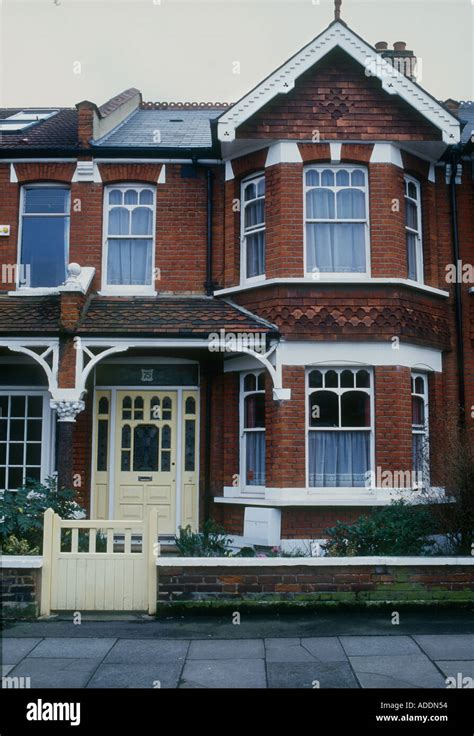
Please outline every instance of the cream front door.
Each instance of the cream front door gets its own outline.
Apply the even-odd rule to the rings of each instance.
[[[158,526],[160,535],[174,535],[176,530],[176,479],[177,391],[117,391],[116,412],[114,510],[114,519],[145,519],[148,507],[158,508]]]

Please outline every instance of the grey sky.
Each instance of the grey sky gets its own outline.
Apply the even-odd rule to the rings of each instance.
[[[326,27],[333,17],[334,0],[0,0],[0,105],[5,106],[71,106],[85,98],[100,104],[127,87],[135,86],[142,90],[144,100],[191,101],[235,101]],[[396,0],[343,0],[342,18],[368,42],[404,40],[422,61],[422,85],[437,98],[474,99],[473,45],[474,21],[474,0]],[[235,74],[236,62],[240,63],[240,73]]]

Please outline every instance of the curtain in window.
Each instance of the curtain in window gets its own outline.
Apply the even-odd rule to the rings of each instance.
[[[313,223],[309,222],[306,226],[308,257],[308,270],[318,270],[324,272],[366,272],[365,241],[365,223],[337,222]],[[365,195],[361,190],[343,189],[335,193],[328,189],[316,188],[307,192],[307,215],[308,219],[331,220],[338,220],[365,219]]]
[[[417,280],[417,260],[416,253],[417,241],[417,237],[414,233],[407,232],[406,236],[407,244],[408,275],[408,279]]]
[[[265,485],[265,432],[246,432],[246,485],[262,486]]]
[[[137,207],[131,211],[121,207],[113,207],[109,214],[109,234],[108,249],[107,282],[112,285],[147,285],[151,284],[152,246],[152,239],[133,238],[133,235],[151,235],[153,218],[152,209],[145,207]],[[132,235],[128,238],[113,238],[119,236]]]
[[[247,266],[247,277],[249,278],[265,273],[265,235],[263,231],[252,234],[246,236]]]
[[[360,223],[308,223],[306,227],[308,255],[308,270],[312,271],[317,269],[322,272],[350,272],[365,273],[366,269],[365,236],[365,225]]]
[[[314,487],[343,487],[364,486],[366,482],[366,475],[370,466],[370,433],[350,431],[328,432],[309,431],[309,486]]]

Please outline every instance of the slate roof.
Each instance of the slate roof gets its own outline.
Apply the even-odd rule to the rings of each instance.
[[[247,314],[228,302],[214,298],[204,297],[172,297],[158,296],[154,298],[125,298],[95,297],[91,301],[78,330],[78,334],[94,334],[124,336],[132,334],[146,334],[173,337],[204,337],[223,328],[228,332],[252,332],[257,333],[276,332],[276,328],[268,322]]]
[[[219,116],[222,112],[222,108],[216,109],[146,109],[138,108],[126,120],[101,139],[94,142],[94,146],[103,148],[116,147],[173,148],[212,148],[211,121]],[[159,140],[157,140],[157,131],[159,131]]]
[[[69,148],[74,150],[77,146],[77,110],[69,108],[63,108],[50,118],[39,121],[30,127],[26,128],[15,133],[3,132],[0,136],[0,149],[29,148],[33,149],[40,148],[50,149],[59,148],[64,149]],[[1,108],[0,113],[0,119],[4,119],[22,110],[28,111],[28,108]]]
[[[35,334],[55,334],[58,330],[60,314],[60,308],[59,297],[18,297],[0,296],[0,334],[28,335]]]
[[[462,123],[464,120],[466,123],[462,131],[461,138],[461,144],[465,145],[468,143],[471,136],[474,132],[474,101],[461,102],[459,107],[458,116]]]

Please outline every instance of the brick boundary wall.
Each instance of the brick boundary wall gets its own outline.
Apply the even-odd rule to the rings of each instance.
[[[41,588],[41,568],[28,568],[2,567],[0,570],[0,583],[1,617],[5,619],[10,618],[14,618],[35,617],[39,615],[39,607]]]
[[[253,565],[248,567],[238,566],[167,566],[164,559],[158,568],[158,604],[171,605],[178,603],[231,601],[240,602],[278,602],[283,601],[306,602],[343,603],[391,602],[460,603],[474,602],[474,566],[458,565],[378,565],[374,564],[354,565],[307,565],[281,566],[276,561],[273,567]]]

